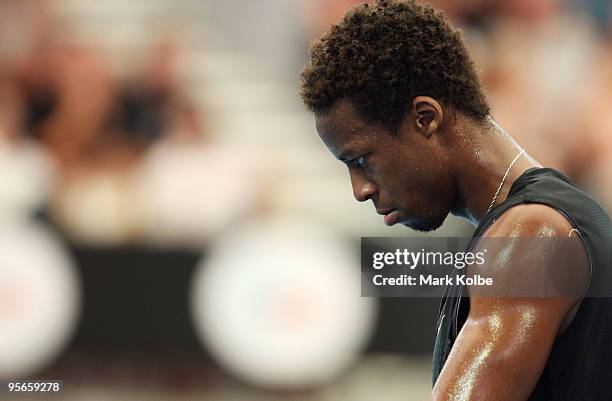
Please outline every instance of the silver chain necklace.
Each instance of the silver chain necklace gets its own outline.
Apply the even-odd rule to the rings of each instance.
[[[486,213],[486,215],[488,215],[492,208],[510,172],[514,165],[525,152],[526,152],[525,149],[521,149],[519,153],[510,164],[507,169],[495,194]]]

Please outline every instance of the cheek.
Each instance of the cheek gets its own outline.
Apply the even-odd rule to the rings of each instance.
[[[379,190],[384,197],[389,198],[394,201],[402,201],[413,200],[416,198],[422,198],[423,184],[417,177],[403,172],[399,175],[397,169],[390,169],[387,174],[381,174],[379,180]]]
[[[432,191],[438,178],[438,172],[434,172],[433,178],[429,171],[421,165],[415,165],[416,161],[407,156],[411,153],[406,151],[401,151],[394,154],[387,153],[387,157],[377,160],[376,167],[373,173],[377,178],[376,179],[380,191],[393,199],[409,200],[420,203],[426,200],[431,201]]]
[[[449,212],[455,200],[454,192],[454,185],[453,183],[446,174],[432,174],[427,176],[427,183],[424,184],[423,196],[426,197],[428,202],[430,202],[430,208],[437,209],[441,212],[445,211]]]
[[[443,196],[440,192],[439,182],[436,177],[425,173],[418,169],[414,169],[412,174],[403,174],[393,187],[397,197],[411,203],[412,206],[419,209],[435,207]]]

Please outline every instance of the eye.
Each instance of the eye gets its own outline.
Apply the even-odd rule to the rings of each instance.
[[[356,166],[361,168],[364,167],[365,163],[365,156],[362,156],[356,159],[351,160],[351,163]]]

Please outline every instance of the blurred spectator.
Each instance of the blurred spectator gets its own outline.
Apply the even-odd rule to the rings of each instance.
[[[139,195],[139,173],[142,160],[151,146],[167,137],[178,135],[188,140],[197,140],[202,133],[197,113],[181,89],[176,72],[177,50],[175,43],[165,41],[154,46],[149,60],[135,76],[124,82],[106,72],[101,62],[89,64],[88,73],[74,78],[82,81],[75,86],[88,93],[73,97],[75,104],[85,98],[92,103],[84,110],[79,110],[62,120],[69,126],[59,126],[53,131],[47,131],[47,136],[58,133],[59,155],[71,154],[69,149],[73,149],[77,165],[69,168],[53,204],[54,215],[72,235],[95,242],[120,242],[138,240],[144,233],[143,199]],[[50,119],[61,119],[60,106]],[[78,131],[69,140],[70,124]],[[70,158],[59,156],[65,161]]]
[[[482,77],[491,102],[494,116],[513,136],[523,146],[544,165],[562,169],[571,176],[579,177],[582,173],[572,159],[576,154],[574,150],[581,119],[572,117],[582,88],[586,86],[593,75],[595,66],[593,62],[599,49],[599,40],[588,21],[569,12],[562,2],[550,0],[539,0],[531,2],[512,0],[497,3],[496,17],[490,24],[490,29],[486,42],[486,49],[477,53],[480,57],[477,61],[482,69]],[[554,142],[556,146],[549,146]]]
[[[570,0],[575,10],[586,12],[593,20],[597,24],[595,25],[603,31],[601,32],[612,29],[612,3],[608,0]]]
[[[203,134],[198,110],[182,88],[178,74],[179,49],[175,41],[168,38],[152,44],[148,60],[129,78],[119,75],[108,58],[109,53],[97,47],[96,41],[75,41],[67,31],[60,29],[56,7],[67,2],[0,0],[0,126],[2,142],[21,143],[26,138],[36,139],[51,157],[59,171],[48,202],[54,220],[74,237],[91,241],[114,242],[134,239],[142,235],[142,200],[137,192],[140,163],[149,147],[165,137],[174,136],[196,140]],[[13,146],[3,158],[5,166],[16,155],[20,161],[26,157]],[[16,169],[5,169],[13,174],[4,181],[16,182]],[[7,194],[19,192],[15,186],[8,187]]]
[[[601,51],[592,61],[595,68],[588,86],[582,88],[581,95],[577,100],[577,108],[572,114],[580,121],[579,130],[575,132],[574,140],[575,157],[573,161],[577,164],[576,170],[580,170],[583,183],[598,196],[607,207],[612,210],[612,152],[612,115],[610,111],[612,107],[612,62],[612,41],[608,41],[602,46]]]

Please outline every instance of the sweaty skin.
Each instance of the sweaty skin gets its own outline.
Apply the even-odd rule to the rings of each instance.
[[[491,117],[483,121],[476,121],[427,96],[419,96],[414,99],[397,131],[391,132],[376,124],[364,121],[348,100],[340,100],[328,112],[315,114],[316,128],[321,139],[334,156],[346,164],[355,198],[361,202],[371,201],[379,214],[384,215],[386,225],[402,224],[417,230],[432,231],[441,226],[449,213],[465,218],[476,226],[485,214],[511,161],[522,149]],[[580,304],[581,296],[560,298],[491,298],[479,293],[477,289],[470,289],[470,312],[433,390],[431,401],[526,401],[539,378],[555,340],[570,324]],[[567,237],[573,228],[563,215],[545,205],[517,205],[502,215],[485,233],[485,237],[542,237],[546,238]],[[554,261],[556,255],[549,249],[539,248],[525,254],[511,249],[499,249],[499,255],[491,255],[492,263],[482,266],[498,285],[519,286],[531,277],[539,272],[537,266]],[[581,244],[574,263],[564,263],[562,273],[576,283],[579,288],[586,290],[590,272],[586,253]],[[527,154],[518,159],[501,189],[493,207],[506,199],[512,183],[527,169],[542,166]],[[470,269],[470,274],[478,274],[478,268]]]
[[[447,361],[434,388],[431,400],[459,401],[494,400],[521,401],[527,400],[539,378],[545,365],[554,341],[567,327],[575,315],[580,301],[580,297],[548,298],[494,298],[483,296],[478,287],[470,287],[470,310],[467,321],[461,330]],[[544,205],[520,205],[510,209],[486,231],[484,237],[506,237],[514,238],[535,237],[542,238],[567,237],[573,227],[564,217],[554,210]],[[554,261],[554,254],[544,249],[534,249],[526,256],[520,249],[496,260],[493,264],[471,267],[471,274],[485,273],[500,285],[509,280],[515,288],[522,284],[515,278],[520,277],[526,285],[538,273],[537,268]],[[555,265],[568,270],[557,274],[567,274],[570,279],[576,280],[585,290],[589,279],[589,269],[588,256],[582,247],[576,248],[582,252],[575,252],[570,262]],[[543,240],[541,247],[547,246]],[[533,241],[537,247],[540,242]]]

